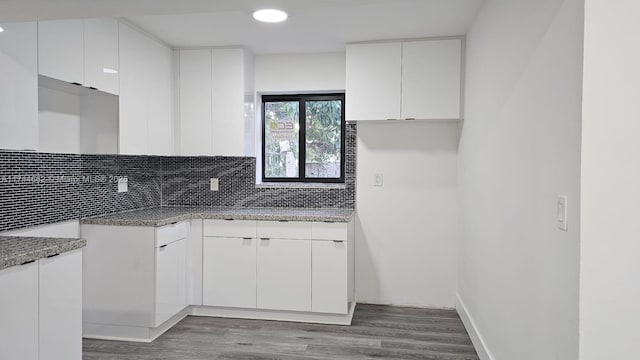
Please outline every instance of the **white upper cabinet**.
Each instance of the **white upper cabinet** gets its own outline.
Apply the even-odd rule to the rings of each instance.
[[[23,23],[3,23],[4,32],[0,36],[0,84],[0,149],[23,150],[37,150],[38,146],[38,66],[37,23],[33,22]]]
[[[460,38],[450,40],[415,41],[402,43],[402,118],[409,119],[459,119],[461,115],[461,52],[462,48]]]
[[[212,89],[211,82],[212,64],[211,49],[203,50],[184,50],[179,52],[180,67],[179,71],[180,105],[180,155],[190,156],[199,155],[212,155],[213,144],[212,129]]]
[[[114,19],[103,18],[99,19],[42,21],[38,23],[38,46],[39,74],[48,77],[117,95],[119,91],[118,71],[119,67],[118,42],[118,22]]]
[[[88,87],[96,88],[102,91],[116,95],[119,93],[119,73],[118,38],[118,23],[116,19],[103,18],[99,19],[84,19],[84,85]]]
[[[347,46],[346,89],[347,98],[346,119],[358,121],[412,119],[434,120],[461,119],[461,87],[462,39],[431,40],[382,43],[352,44]]]
[[[249,60],[245,58],[245,51],[241,49],[213,49],[212,54],[212,109],[213,145],[213,155],[230,156],[244,156],[244,136],[245,132],[244,113],[245,87],[245,62]]]
[[[180,50],[180,79],[179,83],[180,113],[180,155],[203,155],[244,156],[246,130],[252,130],[253,122],[246,123],[245,102],[253,102],[253,77],[250,71],[253,67],[252,56],[243,49],[224,49]]]
[[[52,20],[38,22],[38,44],[39,74],[42,75],[75,84],[83,84],[84,80],[84,51],[83,28],[83,20]]]
[[[172,98],[171,83],[172,79],[171,50],[167,47],[149,38],[125,24],[120,23],[119,28],[120,79],[119,114],[119,153],[134,155],[171,155],[173,146],[172,139]]]
[[[346,67],[346,120],[377,120],[398,119],[401,115],[401,61],[402,47],[401,43],[377,43],[373,44],[355,44],[347,46]]]

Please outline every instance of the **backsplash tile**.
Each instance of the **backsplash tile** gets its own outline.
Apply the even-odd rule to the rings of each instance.
[[[199,157],[59,154],[9,151],[0,151],[0,231],[4,231],[32,226],[47,224],[90,216],[163,205],[170,206],[209,206],[327,208],[355,208],[356,154],[356,124],[347,124],[346,145],[345,183],[343,188],[307,188],[255,187],[256,157]],[[128,193],[117,193],[117,179],[123,176],[128,178]],[[220,179],[219,192],[210,191],[210,180],[213,176]]]

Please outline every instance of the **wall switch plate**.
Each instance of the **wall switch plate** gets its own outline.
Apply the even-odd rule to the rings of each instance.
[[[126,177],[122,177],[118,178],[118,193],[128,192],[128,178]]]
[[[381,173],[378,173],[374,174],[374,186],[383,186],[383,174]]]
[[[213,191],[218,191],[219,189],[219,179],[217,178],[211,178],[210,181],[210,190]]]
[[[568,231],[567,220],[567,196],[563,195],[559,195],[557,201],[557,225],[560,230],[564,231]]]

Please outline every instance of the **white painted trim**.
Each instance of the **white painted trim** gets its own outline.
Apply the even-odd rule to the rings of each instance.
[[[151,343],[151,342],[191,314],[191,308],[187,307],[179,313],[155,328],[151,328],[127,326],[108,325],[88,323],[83,323],[83,338],[134,342]]]
[[[356,303],[352,302],[349,306],[349,310],[347,314],[332,314],[305,312],[281,311],[257,309],[230,308],[203,306],[192,306],[192,310],[191,315],[196,316],[248,319],[311,323],[339,325],[351,325]]]
[[[356,302],[350,302],[347,315],[304,312],[280,311],[253,309],[243,309],[202,306],[189,306],[179,313],[156,328],[110,325],[87,323],[83,323],[83,338],[135,342],[150,343],[189,315],[196,316],[264,320],[284,321],[339,325],[351,325],[356,305]]]
[[[472,317],[464,303],[461,298],[457,292],[456,297],[456,309],[464,325],[481,360],[495,360],[495,359],[489,350],[483,337],[479,332],[477,327]]]

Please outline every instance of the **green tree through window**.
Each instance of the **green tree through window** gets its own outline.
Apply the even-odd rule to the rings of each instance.
[[[329,95],[303,95],[263,96],[263,181],[336,182],[344,182],[344,94],[331,94]]]

